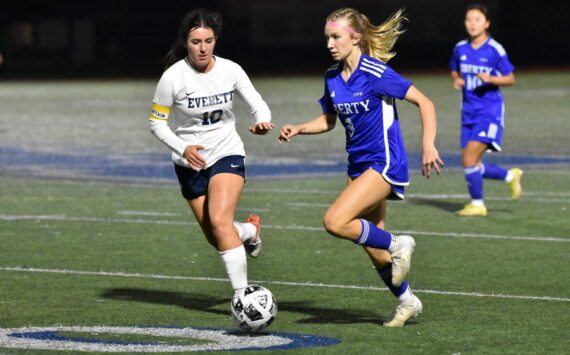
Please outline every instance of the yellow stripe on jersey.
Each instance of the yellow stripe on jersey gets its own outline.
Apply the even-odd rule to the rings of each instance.
[[[170,111],[170,108],[161,106],[157,104],[153,104],[151,114],[149,118],[150,119],[168,120],[168,116]]]

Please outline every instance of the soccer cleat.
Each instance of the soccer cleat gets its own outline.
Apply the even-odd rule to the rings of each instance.
[[[514,168],[509,170],[513,177],[511,181],[507,183],[511,191],[513,200],[518,200],[520,197],[522,192],[521,181],[522,176],[524,172],[520,169],[518,168]]]
[[[260,254],[262,247],[262,241],[260,237],[260,228],[261,220],[259,216],[255,215],[251,215],[246,219],[246,223],[253,224],[256,228],[256,235],[252,238],[246,241],[244,244],[246,251],[251,257],[256,258]]]
[[[487,214],[487,210],[485,206],[476,206],[472,204],[466,204],[463,209],[456,212],[457,215],[462,216],[486,216]]]
[[[422,312],[423,306],[419,298],[414,295],[412,295],[410,300],[401,301],[388,319],[384,321],[383,326],[390,327],[400,327],[404,325],[411,317],[416,317]]]
[[[415,247],[415,240],[411,236],[403,235],[397,237],[396,246],[395,250],[391,253],[392,265],[392,284],[397,287],[401,285],[404,280],[409,272],[411,264],[411,257]]]

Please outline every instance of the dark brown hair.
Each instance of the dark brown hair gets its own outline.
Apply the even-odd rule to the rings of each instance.
[[[471,10],[477,10],[481,12],[485,17],[486,20],[489,21],[489,12],[486,6],[483,5],[478,3],[474,3],[467,6],[466,12],[470,11]]]
[[[186,42],[189,34],[193,29],[200,28],[211,28],[217,40],[222,28],[222,19],[221,14],[204,9],[196,9],[186,14],[180,24],[177,39],[163,60],[165,63],[165,67],[167,68],[187,56]]]

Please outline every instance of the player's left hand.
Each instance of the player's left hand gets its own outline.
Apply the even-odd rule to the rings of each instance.
[[[442,167],[444,166],[444,163],[439,156],[439,154],[434,145],[430,147],[424,147],[423,151],[422,160],[422,175],[429,179],[431,175],[431,168],[439,175]]]
[[[485,83],[491,83],[492,77],[492,76],[486,73],[479,73],[478,76],[479,79]]]
[[[256,124],[256,125],[248,127],[248,129],[251,133],[259,135],[265,135],[271,130],[275,127],[275,124],[270,122],[260,122]]]

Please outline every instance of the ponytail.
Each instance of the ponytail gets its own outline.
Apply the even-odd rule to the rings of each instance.
[[[403,23],[408,19],[404,16],[404,12],[401,8],[383,23],[377,26],[371,24],[367,17],[365,15],[361,15],[367,27],[367,35],[363,44],[363,52],[368,55],[385,63],[387,62],[397,54],[391,51],[400,35],[406,31],[403,28]]]

